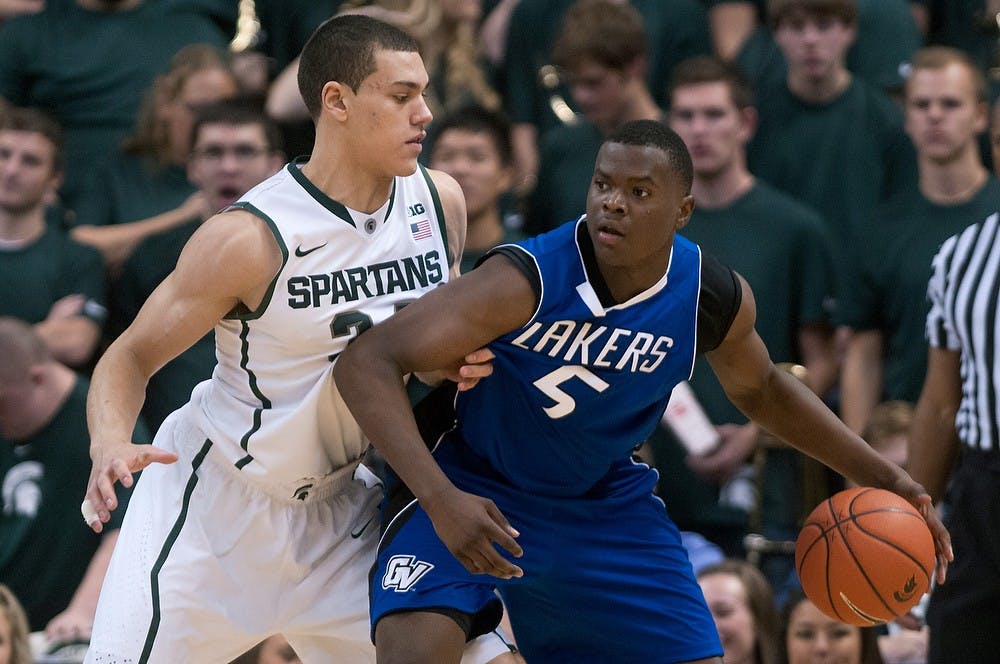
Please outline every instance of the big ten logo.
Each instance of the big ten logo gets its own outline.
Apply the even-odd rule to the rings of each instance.
[[[408,213],[408,217],[411,217],[423,214],[427,211],[426,210],[422,203],[416,203],[407,207]]]

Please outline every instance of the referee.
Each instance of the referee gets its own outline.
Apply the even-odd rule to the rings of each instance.
[[[994,214],[945,241],[935,257],[927,294],[931,305],[926,327],[929,343],[928,370],[911,430],[910,473],[938,501],[950,480],[946,524],[950,531],[955,555],[946,584],[933,590],[927,620],[930,630],[929,663],[997,664],[996,632],[1000,622],[1000,511],[996,506],[1000,493],[1000,304],[1000,214]]]

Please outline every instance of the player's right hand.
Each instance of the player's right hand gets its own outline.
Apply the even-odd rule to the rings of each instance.
[[[133,485],[133,474],[140,471],[152,463],[173,463],[178,459],[177,455],[149,444],[135,444],[128,442],[91,447],[92,466],[84,502],[88,501],[96,514],[96,519],[88,519],[88,524],[97,534],[103,530],[103,526],[110,518],[110,513],[118,506],[114,485],[117,480],[126,488]]]
[[[520,534],[511,526],[492,500],[455,489],[445,495],[439,496],[430,504],[422,503],[439,537],[451,553],[473,574],[487,574],[505,579],[523,576],[523,570],[503,557],[494,544],[498,545],[515,557],[521,557],[523,551],[514,538]]]

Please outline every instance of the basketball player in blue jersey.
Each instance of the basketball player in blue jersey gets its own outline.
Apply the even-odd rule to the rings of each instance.
[[[93,466],[82,512],[95,531],[100,531],[115,506],[113,483],[132,484],[132,473],[142,469],[101,594],[87,662],[226,663],[274,633],[283,633],[304,662],[374,662],[375,652],[369,636],[367,574],[375,558],[381,483],[360,461],[368,443],[338,395],[331,375],[333,363],[354,336],[455,275],[466,229],[463,195],[451,177],[418,168],[417,159],[431,114],[422,96],[429,80],[413,39],[397,29],[364,16],[334,18],[318,28],[302,51],[299,85],[316,124],[316,141],[310,159],[289,164],[203,224],[187,243],[172,274],[153,292],[131,326],[109,347],[95,370],[87,404]],[[166,419],[151,446],[132,445],[130,438],[150,374],[215,327],[217,363],[211,378],[194,388],[190,401]],[[470,645],[469,662],[514,656],[495,637]],[[487,372],[482,351],[463,370],[470,382]],[[220,160],[244,158],[233,149],[221,151]]]
[[[653,492],[657,473],[632,459],[631,452],[654,428],[676,383],[690,376],[695,353],[705,353],[731,399],[761,425],[860,484],[891,488],[919,507],[936,536],[940,579],[950,558],[949,540],[925,490],[844,426],[803,384],[775,368],[754,328],[755,306],[749,284],[677,233],[693,210],[691,160],[680,137],[656,121],[628,122],[604,142],[597,158],[585,216],[544,235],[495,249],[475,270],[430,294],[355,340],[333,370],[343,398],[373,443],[418,498],[388,525],[372,580],[372,624],[380,663],[457,662],[466,640],[491,628],[499,618],[495,587],[507,606],[518,645],[528,662],[722,662],[720,641],[673,524]],[[419,436],[401,384],[404,373],[454,362],[487,342],[495,354],[494,374],[456,397],[457,424],[430,453]]]

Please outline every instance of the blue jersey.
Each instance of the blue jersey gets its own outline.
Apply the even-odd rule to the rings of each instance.
[[[586,233],[584,218],[547,233],[504,248],[524,253],[537,269],[540,285],[538,307],[527,325],[489,344],[495,355],[493,375],[457,398],[458,431],[471,449],[484,458],[511,483],[537,495],[578,496],[593,488],[608,472],[612,464],[623,460],[654,431],[675,384],[690,377],[695,357],[696,328],[702,257],[696,244],[676,235],[668,269],[663,278],[652,287],[621,304],[603,304],[598,294],[606,287],[581,239]]]

